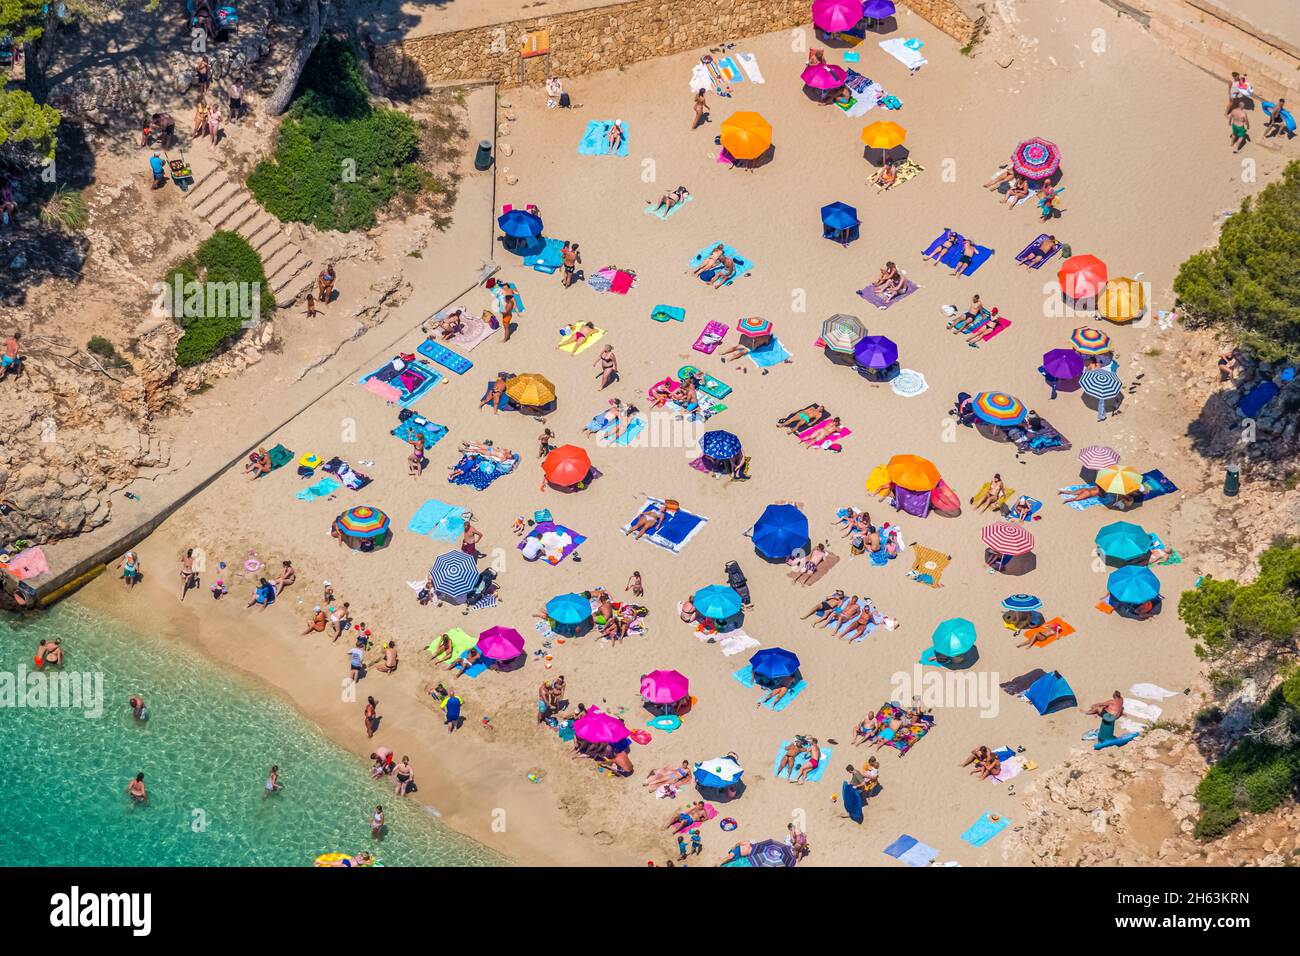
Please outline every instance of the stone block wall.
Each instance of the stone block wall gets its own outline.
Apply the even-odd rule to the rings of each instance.
[[[758,35],[810,24],[810,0],[630,0],[614,5],[406,39],[376,48],[371,62],[384,81],[395,88],[410,87],[417,79],[432,84],[483,79],[507,87],[542,81],[548,75],[571,76],[595,72],[715,44],[723,40]],[[973,42],[984,23],[969,0],[907,0],[907,6],[964,45]],[[524,34],[539,30],[549,31],[551,55],[522,60],[517,53]]]

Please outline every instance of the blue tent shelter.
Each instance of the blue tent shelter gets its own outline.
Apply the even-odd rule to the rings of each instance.
[[[1039,678],[1025,691],[1025,697],[1037,710],[1040,715],[1045,715],[1069,708],[1078,706],[1077,698],[1065,678],[1057,671],[1052,671]]]

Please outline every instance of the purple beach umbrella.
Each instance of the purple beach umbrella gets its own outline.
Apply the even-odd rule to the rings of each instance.
[[[886,369],[898,361],[898,346],[890,339],[884,336],[871,335],[862,338],[855,347],[854,352],[856,363],[865,368],[874,369]]]

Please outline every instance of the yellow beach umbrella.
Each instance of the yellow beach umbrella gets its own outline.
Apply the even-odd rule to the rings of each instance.
[[[733,158],[745,160],[757,159],[772,145],[772,126],[760,113],[748,111],[742,111],[733,114],[723,122],[720,137],[722,145]]]
[[[1142,315],[1146,308],[1144,286],[1135,278],[1121,277],[1108,280],[1097,300],[1096,309],[1101,316],[1111,321],[1119,323],[1132,321]]]
[[[1142,487],[1142,475],[1129,467],[1121,465],[1102,469],[1098,473],[1095,483],[1103,492],[1119,495],[1131,494]]]
[[[906,138],[906,129],[891,121],[878,121],[863,128],[861,139],[868,147],[884,150],[892,149],[902,144]]]
[[[535,373],[524,373],[510,380],[506,387],[506,394],[521,405],[539,406],[548,404],[555,399],[556,393],[554,385],[542,375]]]

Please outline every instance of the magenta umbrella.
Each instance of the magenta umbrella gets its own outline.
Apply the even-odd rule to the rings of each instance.
[[[495,661],[511,661],[524,652],[524,638],[513,628],[495,626],[481,633],[475,646],[483,656]]]
[[[812,17],[814,25],[824,31],[833,33],[853,29],[863,18],[863,0],[814,0],[812,7]]]
[[[647,702],[661,704],[670,704],[681,700],[689,694],[689,682],[685,676],[674,670],[657,670],[641,677],[640,693]]]
[[[622,721],[595,708],[590,708],[586,714],[574,722],[574,731],[576,736],[586,741],[596,743],[614,743],[629,738],[631,733]]]
[[[806,86],[820,90],[830,90],[837,89],[843,85],[848,77],[845,70],[837,65],[815,64],[805,68],[800,77]]]

